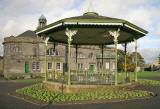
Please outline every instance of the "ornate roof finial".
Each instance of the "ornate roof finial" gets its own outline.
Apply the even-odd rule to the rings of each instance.
[[[88,12],[94,12],[93,4],[93,0],[91,0],[89,1]]]

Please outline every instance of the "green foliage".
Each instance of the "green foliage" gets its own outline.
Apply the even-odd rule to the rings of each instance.
[[[4,77],[4,75],[2,71],[0,71],[0,78]]]
[[[126,65],[127,71],[129,71],[133,72],[135,69],[135,52],[134,52],[130,54],[128,52],[126,56],[127,56],[126,60],[127,58],[127,64]],[[118,61],[118,70],[120,71],[124,71],[125,69],[125,55],[124,51],[118,51],[118,56],[119,54]],[[141,54],[137,52],[137,60],[138,64],[137,62],[138,66],[143,67],[145,63],[144,58],[140,55]]]
[[[119,55],[118,60],[118,70],[120,71],[124,71],[125,69],[125,55],[124,51],[119,51],[118,54]],[[126,60],[126,65],[127,71],[130,71],[128,72],[132,71],[133,72],[135,67],[133,66],[135,66],[133,62],[132,61],[132,55],[130,55],[129,52],[126,56],[127,62]]]
[[[138,64],[137,62],[138,66],[143,67],[144,67],[145,62],[143,57],[142,56],[138,51],[137,54],[137,58],[138,62],[137,60]],[[134,62],[136,59],[135,58],[136,52],[134,52],[130,55],[134,58]]]
[[[160,77],[160,74],[156,72],[138,72],[138,77]]]
[[[160,86],[160,81],[151,80],[145,79],[139,79],[138,81],[140,85],[153,85]]]
[[[54,92],[48,91],[42,88],[41,85],[42,84],[37,84],[30,86],[20,89],[16,90],[16,93],[19,94],[31,97],[37,100],[43,101],[48,103],[49,102],[57,102],[55,103],[62,102],[70,102],[74,101],[91,100],[101,100],[106,99],[104,100],[115,99],[129,99],[142,97],[149,96],[149,93],[145,91],[134,91],[123,89],[112,89],[100,90],[102,89],[95,91],[91,92],[77,93],[65,93],[63,94],[59,92]]]

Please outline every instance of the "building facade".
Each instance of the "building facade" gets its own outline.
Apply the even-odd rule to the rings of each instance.
[[[32,76],[38,76],[46,72],[58,72],[62,73],[64,70],[64,66],[67,61],[67,45],[58,43],[49,42],[47,47],[46,54],[45,56],[45,44],[43,38],[38,36],[34,33],[34,31],[29,30],[17,36],[16,37],[12,36],[5,38],[3,43],[4,49],[4,67],[3,71],[6,78],[8,78],[14,75],[19,76],[24,76],[29,74]],[[71,46],[71,71],[74,72],[77,68],[79,72],[80,71],[88,71],[97,73],[102,71],[103,68],[103,72],[114,72],[115,67],[114,50],[113,48],[104,47],[103,63],[103,67],[102,65],[102,61],[101,48],[98,46],[78,46],[77,59],[77,65],[76,62],[76,51],[75,46]],[[39,19],[39,23],[38,28],[45,26],[47,21],[45,17],[41,16]]]
[[[159,54],[158,58],[155,59],[151,65],[151,70],[153,71],[160,70],[160,56]]]

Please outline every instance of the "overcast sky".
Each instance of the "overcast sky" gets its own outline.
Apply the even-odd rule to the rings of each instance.
[[[3,41],[3,38],[12,35],[16,36],[17,35],[27,30],[35,30],[38,24],[38,19],[42,13],[47,19],[47,23],[49,24],[56,21],[66,17],[77,16],[81,15],[85,12],[89,11],[93,11],[97,12],[101,15],[110,17],[114,17],[123,19],[135,24],[143,28],[149,32],[146,36],[138,40],[138,50],[144,57],[146,62],[149,63],[156,59],[160,52],[160,0],[0,0],[0,43],[4,42]],[[132,52],[133,50],[134,52],[134,43],[132,43],[128,45],[128,51]],[[1,43],[0,45],[0,55],[4,54],[3,53],[3,47]],[[119,48],[123,48],[120,45]]]

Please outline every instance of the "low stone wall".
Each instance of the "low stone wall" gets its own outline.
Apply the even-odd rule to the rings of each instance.
[[[11,79],[15,80],[16,79],[27,79],[34,78],[38,78],[42,77],[43,74],[41,73],[36,73],[38,72],[34,73],[27,73],[29,74],[21,73],[17,73],[12,72],[8,73],[4,73],[4,78],[9,79],[13,80]]]
[[[121,85],[119,86],[103,85],[71,85],[69,86],[65,84],[55,82],[47,81],[43,81],[42,87],[45,89],[49,90],[50,91],[61,92],[63,91],[65,93],[74,93],[93,91],[107,89],[113,88],[111,89],[116,88],[122,88],[128,86],[126,87],[130,87],[131,85],[130,83]]]

